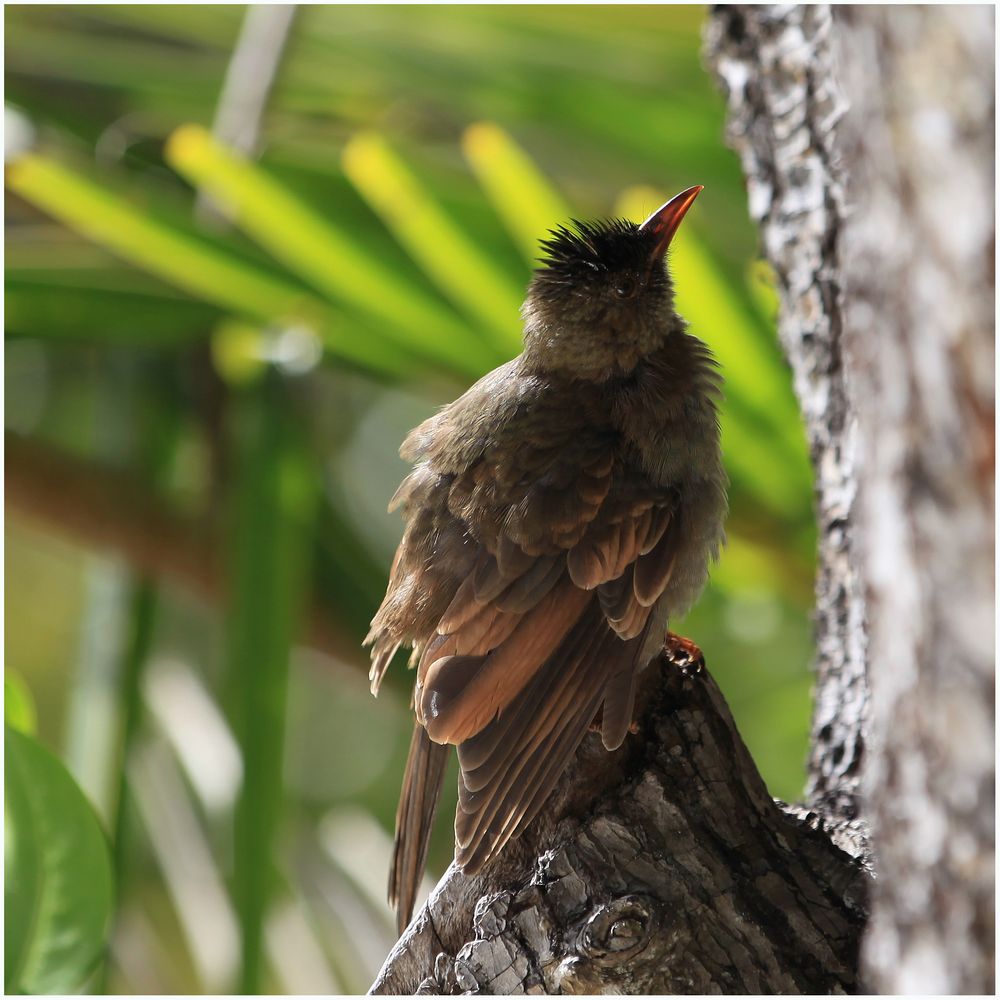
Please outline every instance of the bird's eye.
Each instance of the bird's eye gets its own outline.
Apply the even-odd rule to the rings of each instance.
[[[631,298],[636,292],[638,288],[638,282],[633,278],[629,276],[621,276],[615,284],[615,293],[619,298],[626,299]]]

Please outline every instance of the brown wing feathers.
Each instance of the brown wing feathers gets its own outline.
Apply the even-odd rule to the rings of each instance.
[[[532,820],[551,793],[613,683],[626,674],[630,688],[641,641],[622,643],[607,627],[595,601],[514,703],[475,739],[458,747],[461,767],[459,805],[456,821],[457,861],[473,873],[494,856]]]
[[[456,860],[471,872],[479,869],[530,822],[551,792],[602,704],[602,740],[610,750],[622,744],[631,719],[637,661],[651,623],[651,610],[669,578],[675,551],[676,497],[616,493],[614,449],[601,437],[571,439],[545,448],[506,449],[502,461],[484,452],[463,468],[433,468],[425,459],[396,493],[410,523],[391,573],[389,592],[371,629],[373,689],[401,643],[415,646],[419,666],[414,701],[417,718],[399,809],[390,891],[402,924],[409,918],[425,860],[427,843],[451,742],[458,746],[461,798],[456,818]],[[437,446],[429,430],[409,448],[414,459],[433,452]]]
[[[415,703],[417,716],[435,742],[460,743],[476,734],[513,700],[543,663],[550,657],[591,598],[567,581],[543,597],[533,610],[523,616],[507,638],[495,649],[481,657],[446,655],[452,643],[457,643],[458,633],[437,647],[430,645],[419,667]]]

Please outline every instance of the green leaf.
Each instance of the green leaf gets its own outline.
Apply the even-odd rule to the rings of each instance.
[[[503,128],[491,122],[479,122],[468,127],[463,136],[463,151],[486,194],[529,263],[533,264],[539,253],[539,240],[547,231],[569,219],[572,213],[562,198],[529,156]]]
[[[295,287],[200,240],[192,238],[147,215],[124,199],[42,155],[25,154],[7,167],[7,187],[83,235],[190,294],[266,324],[279,325],[304,325],[317,330],[327,350],[352,362],[384,374],[398,374],[406,368],[406,359],[377,335],[372,336],[347,319],[333,314],[329,308]]]
[[[123,199],[61,165],[38,155],[30,154],[20,158],[7,168],[7,184],[12,190],[97,243],[106,246],[128,260],[200,298],[246,313],[273,318],[300,312],[304,304],[301,291],[219,251],[207,244],[179,233],[147,215]]]
[[[49,282],[26,282],[8,277],[5,289],[5,331],[7,336],[22,335],[44,338],[48,342],[74,340],[95,343],[148,346],[153,345],[184,345],[204,339],[204,330],[219,313],[209,305],[187,299],[109,291],[94,287],[75,287],[60,280],[56,273]]]
[[[520,348],[520,325],[518,321],[521,298],[519,291],[491,259],[446,214],[409,168],[379,135],[370,132],[357,135],[346,146],[343,155],[345,173],[361,194],[414,259],[428,275],[459,307],[482,324],[491,341],[505,357]]]
[[[710,570],[713,582],[727,592],[740,592],[760,588],[783,594],[790,601],[808,607],[812,598],[812,579],[809,567],[773,546],[764,545],[744,531],[743,527],[730,524],[727,530],[727,542],[719,564]]]
[[[10,993],[70,993],[79,989],[95,967],[103,952],[111,914],[112,880],[107,843],[93,809],[61,763],[33,739],[5,727],[5,992]]]
[[[480,365],[492,360],[486,345],[444,308],[400,278],[333,221],[321,217],[260,168],[221,145],[206,129],[188,124],[174,131],[165,150],[167,159],[176,170],[224,204],[244,230],[292,270],[335,301],[346,301],[385,323],[384,333],[407,347],[432,356],[467,374],[478,374]]]
[[[33,735],[36,731],[37,716],[34,703],[31,694],[24,681],[19,675],[8,670],[5,674],[4,689],[4,709],[5,723],[14,729],[27,735]]]

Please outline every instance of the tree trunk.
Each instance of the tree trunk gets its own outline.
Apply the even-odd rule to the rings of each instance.
[[[868,983],[886,993],[992,993],[994,928],[994,530],[994,87],[994,13],[990,7],[930,7],[860,8],[837,17],[844,85],[852,110],[841,131],[842,156],[850,168],[851,215],[841,243],[846,304],[845,351],[861,448],[855,539],[868,605],[871,735],[864,781],[879,873],[864,955]]]
[[[839,239],[844,223],[845,180],[837,153],[836,127],[847,107],[837,80],[830,8],[823,5],[791,7],[718,7],[706,29],[706,56],[728,100],[727,139],[740,155],[746,177],[750,213],[760,230],[762,254],[774,270],[781,303],[779,335],[793,371],[794,387],[803,413],[816,480],[818,559],[815,624],[817,651],[808,801],[829,824],[861,827],[859,798],[868,698],[863,600],[851,550],[851,531],[856,490],[856,426],[850,412],[843,355],[843,315]]]
[[[730,141],[743,160],[749,203],[781,295],[780,331],[805,419],[816,475],[819,552],[815,713],[807,805],[795,810],[770,800],[709,674],[686,675],[668,662],[646,676],[639,732],[611,756],[589,735],[547,812],[476,879],[451,868],[387,960],[373,992],[589,993],[848,992],[861,988],[859,955],[870,878],[867,827],[871,819],[878,872],[863,968],[875,989],[990,992],[992,977],[992,623],[993,391],[992,12],[984,8],[864,8],[832,14],[828,6],[714,8],[706,28],[707,60],[728,99]]]

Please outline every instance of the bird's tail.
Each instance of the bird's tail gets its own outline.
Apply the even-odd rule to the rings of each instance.
[[[389,876],[388,895],[389,903],[396,907],[398,932],[402,933],[410,920],[427,856],[429,841],[451,746],[437,744],[430,740],[424,728],[417,723],[414,728],[397,811],[394,853]]]

